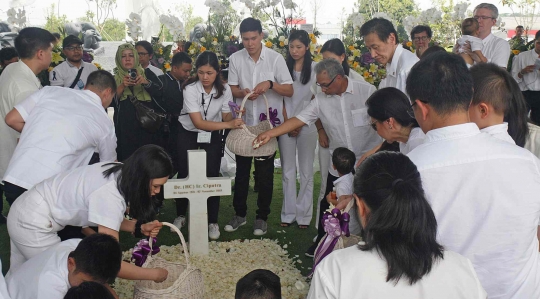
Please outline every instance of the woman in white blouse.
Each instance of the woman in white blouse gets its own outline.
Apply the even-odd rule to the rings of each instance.
[[[161,147],[154,145],[144,145],[137,150],[123,163],[99,163],[74,169],[60,173],[36,185],[18,198],[9,211],[7,227],[11,244],[10,271],[14,271],[27,260],[61,241],[57,233],[66,226],[98,226],[98,232],[110,235],[118,239],[120,230],[134,233],[137,236],[156,236],[162,225],[155,218],[154,197],[172,174],[173,168],[170,158]],[[123,261],[118,277],[127,279],[152,280],[159,282],[165,280],[168,274],[164,268],[144,269]],[[134,220],[127,220],[124,215],[134,218]]]
[[[305,229],[310,225],[313,209],[313,164],[317,139],[316,126],[306,125],[285,135],[280,136],[279,141],[280,156],[282,168],[283,196],[283,202],[281,214],[281,226],[288,226],[296,221],[299,227]],[[294,117],[309,104],[313,96],[310,88],[316,81],[314,69],[316,63],[312,61],[310,49],[310,39],[308,33],[303,30],[294,30],[289,37],[289,49],[286,60],[287,65],[293,79],[293,86],[294,92],[293,97],[284,97],[284,120]],[[300,189],[297,196],[296,187],[297,168],[296,168],[298,156],[298,171],[300,178]]]
[[[206,150],[206,169],[208,177],[218,177],[222,152],[222,136],[219,130],[240,128],[244,123],[241,119],[233,118],[228,102],[233,101],[232,93],[229,86],[223,83],[220,77],[219,61],[216,54],[206,50],[198,56],[195,65],[197,74],[185,82],[183,91],[184,103],[183,108],[179,117],[180,126],[178,140],[178,157],[179,165],[178,178],[184,178],[188,176],[188,150],[201,149]],[[208,223],[209,239],[219,239],[220,233],[218,224],[219,196],[213,196],[208,198]],[[177,211],[178,217],[175,223],[180,228],[185,225],[188,201],[185,197],[177,201]]]
[[[354,196],[358,209],[358,215],[364,228],[363,239],[358,245],[333,252],[321,261],[315,271],[307,299],[322,298],[329,299],[336,298],[359,299],[384,298],[421,299],[425,298],[452,299],[484,299],[488,296],[480,284],[471,262],[466,258],[454,252],[445,250],[436,240],[437,224],[434,214],[424,195],[420,175],[416,167],[406,155],[394,152],[381,152],[368,157],[357,170],[354,182]]]

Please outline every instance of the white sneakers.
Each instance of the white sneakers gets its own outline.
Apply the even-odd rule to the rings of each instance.
[[[216,223],[210,223],[208,227],[208,234],[209,238],[213,240],[217,240],[220,236],[219,225]]]
[[[179,216],[174,220],[173,225],[176,226],[180,231],[184,225],[185,227],[186,221],[186,220],[185,216]],[[171,227],[171,232],[175,232],[174,231]]]

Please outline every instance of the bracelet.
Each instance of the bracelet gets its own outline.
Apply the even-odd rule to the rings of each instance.
[[[137,220],[136,224],[135,225],[135,229],[133,233],[134,236],[138,238],[144,237],[143,236],[141,227],[143,223],[142,222],[141,220]]]
[[[523,78],[524,74],[522,73],[522,69],[518,74],[522,76]]]
[[[322,128],[320,128],[316,131],[319,132],[320,130],[324,130],[323,126]]]
[[[273,82],[271,80],[267,80],[270,84],[269,90],[270,88],[270,90],[273,89]]]

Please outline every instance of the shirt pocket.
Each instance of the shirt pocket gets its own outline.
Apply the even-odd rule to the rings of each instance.
[[[265,81],[272,80],[270,81],[275,81],[274,77],[274,73],[272,72],[260,72],[259,75],[259,81],[258,83]]]
[[[370,123],[370,118],[368,114],[367,113],[367,109],[369,108],[363,108],[354,110],[351,111],[352,115],[353,125],[355,127],[359,127],[368,126]]]

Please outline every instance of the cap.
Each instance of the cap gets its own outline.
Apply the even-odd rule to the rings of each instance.
[[[62,46],[65,47],[69,46],[73,44],[77,44],[81,45],[84,43],[78,37],[73,35],[66,36],[63,40]]]

